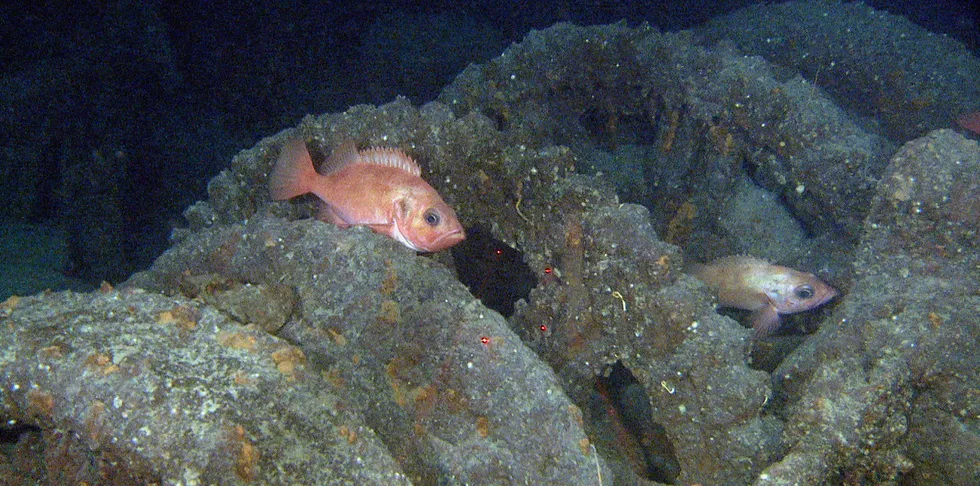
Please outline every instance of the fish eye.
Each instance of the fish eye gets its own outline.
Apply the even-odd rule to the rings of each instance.
[[[441,219],[439,214],[435,209],[430,209],[425,212],[423,216],[426,223],[431,226],[436,226],[440,223]]]
[[[815,293],[813,288],[807,284],[796,289],[795,292],[796,296],[801,299],[809,299],[813,297]]]

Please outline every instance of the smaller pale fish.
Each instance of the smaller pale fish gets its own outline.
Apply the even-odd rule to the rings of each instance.
[[[817,308],[836,296],[838,292],[812,274],[772,264],[760,259],[748,256],[731,256],[721,258],[709,264],[695,266],[690,273],[714,291],[721,306],[752,311],[751,321],[757,337],[770,335],[779,328],[779,314],[791,314]]]
[[[301,140],[290,140],[283,148],[269,179],[270,196],[276,200],[285,200],[312,192],[322,201],[317,218],[344,228],[354,225],[364,225],[379,233],[384,234],[417,251],[434,252],[448,248],[464,240],[465,233],[453,210],[442,199],[435,189],[420,177],[420,167],[402,150],[389,148],[372,148],[359,151],[351,139],[342,143],[321,166],[322,174],[316,171],[305,143]]]

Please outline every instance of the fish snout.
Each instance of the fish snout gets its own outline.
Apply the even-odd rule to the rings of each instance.
[[[427,252],[436,252],[447,249],[460,243],[465,240],[465,233],[461,227],[443,233],[420,250]]]
[[[465,232],[461,226],[445,234],[441,239],[446,245],[444,248],[448,248],[464,241],[466,237]]]

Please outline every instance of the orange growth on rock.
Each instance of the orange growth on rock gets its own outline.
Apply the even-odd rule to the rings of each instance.
[[[235,349],[253,351],[257,342],[255,336],[243,334],[244,333],[234,332],[222,331],[218,333],[217,340],[221,345]]]
[[[390,259],[386,259],[384,262],[386,269],[386,276],[382,283],[380,291],[384,296],[391,296],[398,288],[398,278],[397,271],[393,263]]]
[[[329,383],[334,387],[339,389],[345,387],[347,383],[347,381],[341,373],[341,371],[335,368],[330,369],[321,372],[321,376]]]
[[[160,312],[155,319],[158,324],[170,325],[174,325],[180,329],[188,331],[195,329],[197,325],[200,313],[197,309],[187,306],[179,305],[169,310]]]
[[[87,414],[84,420],[84,426],[87,439],[93,444],[98,444],[101,438],[111,434],[106,434],[105,421],[105,416],[106,406],[104,402],[95,399],[90,405],[87,410]]]
[[[105,376],[119,371],[120,370],[119,366],[114,363],[112,358],[110,355],[103,353],[97,353],[87,357],[85,361],[86,365],[97,369]]]
[[[21,297],[16,295],[12,295],[0,304],[0,310],[8,311],[12,311],[20,303]]]
[[[697,208],[690,200],[681,204],[669,222],[666,234],[665,241],[673,244],[680,245],[684,244],[689,238],[694,228],[694,220],[697,215]]]
[[[980,135],[980,111],[973,111],[975,112],[966,113],[959,116],[955,120],[958,126],[973,133],[973,134]]]
[[[272,353],[272,358],[279,372],[283,374],[290,381],[295,379],[298,367],[306,362],[306,356],[300,348],[293,346],[286,346]]]
[[[378,322],[387,325],[394,325],[401,322],[400,307],[398,303],[392,300],[386,300],[381,303],[378,315]]]
[[[257,381],[256,379],[250,376],[246,373],[242,371],[237,371],[233,376],[233,380],[236,385],[241,386],[247,386],[254,385]]]
[[[490,433],[490,423],[489,419],[485,416],[479,416],[477,419],[476,427],[479,434],[482,438],[488,437]]]
[[[349,444],[353,444],[356,443],[358,437],[356,429],[346,426],[348,425],[343,425],[339,428],[338,433],[342,438],[346,439]]]
[[[32,388],[27,394],[28,404],[28,413],[32,416],[48,419],[50,419],[55,405],[54,397],[51,393]]]
[[[673,144],[675,140],[679,125],[680,113],[678,110],[671,110],[669,114],[669,123],[667,131],[664,137],[664,142],[662,146],[662,150],[664,153],[671,151]]]
[[[63,357],[63,348],[59,345],[54,345],[46,347],[39,349],[39,355],[46,358],[55,359],[59,359]]]
[[[346,338],[338,329],[334,328],[328,328],[326,331],[329,336],[333,342],[340,346],[345,346],[348,342]]]
[[[590,455],[592,445],[590,441],[587,437],[583,438],[579,441],[579,446],[583,454],[587,456]]]
[[[257,447],[250,441],[246,435],[245,430],[241,425],[235,425],[232,431],[230,444],[233,450],[237,449],[237,452],[234,471],[237,477],[245,482],[251,482],[255,480],[258,472],[257,467],[260,457],[260,453]]]

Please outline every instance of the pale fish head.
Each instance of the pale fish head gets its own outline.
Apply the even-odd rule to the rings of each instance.
[[[786,269],[787,273],[779,286],[777,292],[768,293],[779,314],[791,314],[817,308],[835,297],[838,293],[834,288],[823,282],[813,274]]]
[[[398,206],[395,217],[396,232],[393,236],[407,246],[416,250],[426,252],[437,252],[455,245],[465,240],[465,233],[452,208],[448,206],[430,185],[412,192],[396,202]]]

